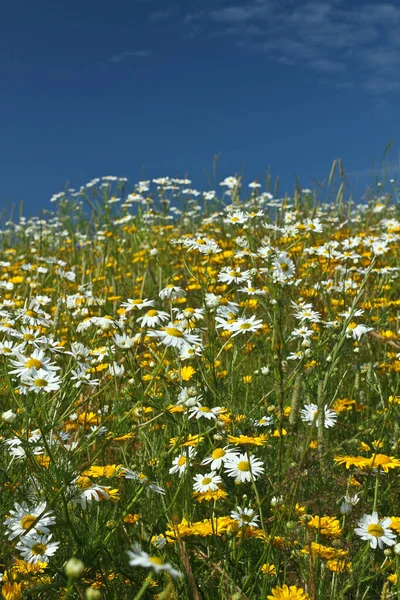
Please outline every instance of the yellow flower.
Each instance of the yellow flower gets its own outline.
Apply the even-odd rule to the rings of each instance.
[[[303,553],[310,554],[310,553],[314,556],[329,560],[340,559],[344,559],[348,555],[348,551],[337,549],[332,547],[328,547],[318,543],[312,542],[310,546],[305,547],[302,551]]]
[[[193,376],[196,372],[196,371],[193,367],[189,366],[186,366],[181,369],[181,379],[184,381],[189,381]]]
[[[130,524],[134,524],[138,522],[140,518],[140,515],[138,514],[127,514],[123,519],[124,522]]]
[[[115,465],[97,466],[93,465],[87,470],[82,473],[83,476],[91,477],[95,478],[102,477],[110,478],[117,474],[122,465],[117,465],[113,464]]]
[[[277,572],[274,564],[266,563],[261,566],[260,571],[264,574],[271,576],[275,576]]]
[[[198,492],[194,492],[193,495],[197,502],[207,501],[208,502],[213,500],[217,500],[226,498],[228,494],[227,493],[226,491],[221,489],[216,489],[218,490],[204,492],[202,493]]]
[[[400,533],[400,517],[391,517],[391,523],[389,527],[389,528],[395,530],[399,535]]]
[[[341,526],[339,521],[336,517],[324,516],[321,517],[317,515],[310,520],[307,525],[314,528],[315,530],[319,530],[321,534],[327,537],[337,538],[341,536],[342,531]]]
[[[289,587],[285,584],[281,587],[277,586],[271,590],[272,595],[267,596],[268,600],[311,600],[309,595],[303,589],[293,585]]]
[[[343,559],[335,559],[331,560],[326,561],[326,567],[330,570],[336,573],[338,573],[344,571],[351,571],[351,562],[348,562]]]
[[[252,437],[250,436],[246,436],[241,434],[240,436],[236,436],[228,435],[228,442],[234,443],[236,445],[250,445],[261,446],[265,444],[268,440],[268,436],[264,434],[257,436]]]

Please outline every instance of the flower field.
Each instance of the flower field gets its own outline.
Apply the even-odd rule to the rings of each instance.
[[[383,185],[363,204],[345,202],[342,191],[329,203],[318,202],[311,191],[297,189],[292,197],[278,198],[254,181],[244,193],[239,177],[227,177],[216,192],[190,189],[191,180],[162,178],[129,186],[125,178],[105,177],[52,197],[52,207],[41,218],[3,218],[0,235],[0,310],[1,590],[4,600],[34,599],[287,600],[400,599],[400,212],[395,183]]]

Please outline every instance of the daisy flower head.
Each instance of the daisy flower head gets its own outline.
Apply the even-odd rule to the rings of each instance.
[[[43,391],[48,392],[55,391],[60,389],[61,379],[53,372],[47,371],[43,369],[38,369],[40,370],[33,369],[33,373],[22,380],[22,384],[25,386],[28,391],[32,391],[36,393],[39,393]]]
[[[198,335],[184,331],[182,327],[177,327],[174,323],[170,322],[161,330],[150,332],[160,338],[161,338],[161,343],[168,347],[172,347],[175,348],[181,352],[185,347],[189,347],[200,344],[200,339]]]
[[[385,545],[392,546],[396,544],[396,536],[389,528],[391,524],[391,520],[389,517],[379,520],[378,513],[375,511],[370,515],[365,514],[358,522],[358,527],[354,530],[356,534],[360,536],[362,540],[368,540],[372,549],[378,548],[383,549]]]
[[[163,563],[159,557],[155,556],[151,556],[147,553],[141,550],[139,546],[134,546],[132,550],[128,550],[127,553],[129,557],[129,566],[137,566],[145,568],[151,568],[157,573],[164,571],[168,573],[173,577],[179,577],[182,575],[180,571],[174,569],[170,563]]]
[[[232,338],[241,333],[254,333],[259,329],[263,327],[263,323],[261,319],[256,319],[255,315],[252,315],[249,319],[244,318],[240,318],[234,321],[228,325],[228,329],[232,332]]]
[[[55,554],[61,542],[51,542],[52,535],[46,536],[42,536],[36,533],[21,537],[16,547],[22,556],[24,560],[30,563],[36,564],[39,562],[49,562],[49,559]]]
[[[239,523],[239,527],[246,526],[255,527],[259,527],[259,517],[256,513],[256,511],[250,508],[243,508],[237,507],[237,510],[231,512],[231,518],[237,520]]]
[[[304,407],[301,411],[301,417],[302,421],[311,425],[316,421],[318,413],[318,406],[315,404],[309,404]],[[327,428],[333,427],[336,423],[337,417],[337,413],[331,409],[328,409],[326,404],[324,410],[324,427]]]
[[[159,296],[162,300],[166,299],[173,300],[178,298],[182,298],[186,297],[186,293],[183,289],[178,286],[174,286],[173,284],[169,284],[159,292]]]
[[[145,315],[137,319],[137,322],[141,324],[142,327],[153,327],[157,326],[161,323],[169,320],[170,315],[164,311],[159,311],[154,309],[150,309]]]
[[[273,271],[272,276],[278,281],[284,281],[293,277],[295,273],[295,266],[293,261],[287,253],[281,252],[277,254],[272,263],[273,265]]]
[[[216,471],[212,471],[204,475],[198,473],[194,478],[194,483],[193,488],[195,492],[204,493],[210,491],[214,491],[218,489],[219,485],[222,481],[221,477],[214,472]]]
[[[219,414],[224,410],[222,407],[217,407],[211,408],[204,406],[200,405],[194,407],[190,409],[189,414],[189,418],[195,417],[196,419],[205,418],[209,420],[213,419],[216,420]]]
[[[229,447],[228,445],[223,448],[217,448],[212,452],[210,456],[204,459],[201,464],[204,465],[210,464],[210,468],[213,470],[217,470],[221,468],[222,464],[229,460],[230,456],[237,456],[239,453],[238,449]]]
[[[50,531],[48,527],[55,524],[54,511],[46,511],[46,503],[41,503],[34,507],[29,507],[27,503],[23,502],[21,506],[17,501],[14,505],[14,510],[9,511],[11,516],[7,518],[4,522],[5,527],[9,530],[8,538],[11,540],[19,536],[30,535],[35,532],[38,533],[49,534]]]
[[[169,473],[172,474],[179,473],[180,478],[184,474],[187,468],[190,464],[192,458],[195,456],[196,452],[194,448],[190,446],[185,448],[184,452],[180,455],[174,458],[172,465],[173,466],[169,469]]]
[[[150,307],[154,306],[154,300],[142,299],[128,299],[127,301],[122,303],[121,307],[126,309],[126,311],[138,310],[142,309],[146,307]]]
[[[227,475],[235,478],[236,483],[250,482],[252,478],[255,479],[265,472],[262,461],[256,459],[254,455],[249,456],[244,453],[237,455],[230,455],[229,459],[225,461],[224,466]]]

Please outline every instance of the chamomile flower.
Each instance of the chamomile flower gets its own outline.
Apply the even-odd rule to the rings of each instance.
[[[132,550],[128,550],[127,553],[129,557],[129,565],[135,567],[151,568],[157,573],[164,571],[168,573],[173,577],[179,577],[182,575],[180,571],[174,569],[170,563],[164,563],[159,557],[155,556],[151,556],[147,553],[141,550],[139,546],[134,546]]]
[[[193,488],[195,492],[203,493],[209,491],[214,491],[218,489],[219,484],[221,484],[222,480],[220,476],[216,474],[214,470],[204,475],[199,474],[195,475]]]
[[[167,312],[154,309],[150,309],[145,315],[137,319],[137,322],[143,327],[150,327],[150,328],[158,326],[159,324],[169,320],[171,316]]]
[[[146,307],[150,307],[154,306],[154,300],[144,299],[139,299],[129,299],[121,304],[121,307],[126,309],[126,311],[139,310],[140,310]]]
[[[53,372],[42,369],[37,370],[33,368],[33,372],[22,380],[22,385],[29,391],[34,391],[35,393],[56,391],[56,390],[60,389],[61,383],[61,379]]]
[[[42,536],[38,534],[33,534],[26,536],[22,536],[16,547],[22,556],[24,560],[30,563],[36,564],[39,562],[49,562],[49,559],[55,554],[61,542],[51,542],[52,535],[46,536]]]
[[[250,508],[243,508],[237,507],[237,510],[231,512],[231,518],[237,520],[239,524],[239,527],[246,526],[255,527],[259,527],[259,517],[256,513],[256,511]]]
[[[255,479],[265,472],[262,461],[258,460],[253,454],[249,456],[244,453],[237,455],[230,455],[229,459],[225,461],[224,468],[228,476],[234,477],[236,483],[241,483],[246,481],[250,482],[252,478]]]
[[[360,536],[362,540],[368,540],[372,549],[378,548],[383,549],[385,545],[390,546],[394,545],[396,542],[396,536],[389,528],[391,524],[391,520],[389,517],[379,520],[377,511],[375,511],[370,515],[365,514],[357,523],[358,527],[354,530],[356,534]]]
[[[216,420],[219,414],[225,410],[221,407],[210,408],[206,406],[203,406],[199,404],[199,405],[192,407],[189,412],[189,419],[194,417],[197,419],[204,418],[208,420]]]
[[[174,458],[171,469],[170,467],[169,472],[171,474],[179,473],[180,478],[183,475],[190,463],[191,459],[195,456],[196,452],[193,447],[186,447],[184,452],[180,455]]]
[[[317,420],[318,412],[318,406],[315,404],[307,404],[301,411],[301,417],[302,421],[311,425]],[[328,409],[327,405],[325,405],[324,410],[324,427],[327,428],[333,427],[336,423],[337,417],[337,413],[331,409]]]
[[[203,460],[201,464],[204,465],[210,464],[210,468],[215,471],[221,468],[222,464],[229,460],[232,455],[237,456],[239,453],[238,449],[229,447],[228,445],[223,448],[217,448],[212,451],[211,455]]]
[[[11,540],[17,537],[26,535],[27,534],[32,535],[35,531],[38,533],[47,534],[51,533],[48,527],[55,524],[54,511],[46,511],[46,502],[40,503],[34,507],[29,507],[25,501],[20,505],[17,501],[14,505],[14,509],[9,511],[10,515],[4,522],[5,527],[9,530],[8,537]]]

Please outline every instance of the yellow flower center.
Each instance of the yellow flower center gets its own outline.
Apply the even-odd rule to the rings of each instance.
[[[34,368],[39,369],[41,368],[43,364],[40,360],[32,358],[31,358],[26,362],[25,367],[29,369]]]
[[[285,272],[287,272],[289,269],[289,265],[285,262],[281,262],[280,265],[281,270]]]
[[[184,337],[184,336],[183,332],[178,329],[173,327],[168,327],[170,328],[166,328],[166,334],[172,337],[176,337],[180,338]]]
[[[152,317],[156,316],[158,313],[158,311],[153,309],[147,312],[147,316]]]
[[[7,347],[3,347],[2,349],[3,353],[11,353],[11,349]]]
[[[368,533],[371,535],[375,537],[381,537],[384,535],[384,531],[381,525],[377,524],[372,524],[368,525]]]
[[[240,471],[244,472],[249,471],[249,462],[247,461],[240,461],[237,466],[237,469]]]
[[[209,407],[203,406],[204,407],[200,407],[199,410],[200,412],[207,413],[211,412],[211,409]]]
[[[33,310],[29,310],[25,312],[26,316],[36,318],[38,315],[39,314],[35,311]]]
[[[219,448],[218,448],[213,451],[211,456],[212,456],[213,459],[216,459],[224,457],[226,454],[226,453],[223,449]]]
[[[46,387],[48,383],[46,379],[38,378],[34,380],[34,385],[38,387]]]
[[[33,523],[37,520],[37,517],[33,515],[25,515],[21,520],[21,527],[25,530],[29,529]]]
[[[187,461],[186,457],[185,456],[181,456],[178,460],[177,464],[178,464],[179,467],[181,467],[185,465]]]
[[[34,340],[35,338],[35,336],[34,335],[29,333],[25,333],[23,336],[24,339],[28,341]]]
[[[207,485],[211,483],[212,481],[213,480],[209,477],[204,477],[202,481],[202,485]]]
[[[32,554],[37,555],[41,555],[45,554],[47,547],[45,544],[37,543],[32,546],[31,549]]]
[[[250,328],[251,326],[251,324],[249,323],[243,323],[240,325],[240,329],[242,329],[246,330]]]
[[[163,564],[161,559],[158,557],[149,557],[149,561],[154,564],[157,565],[161,565]]]

